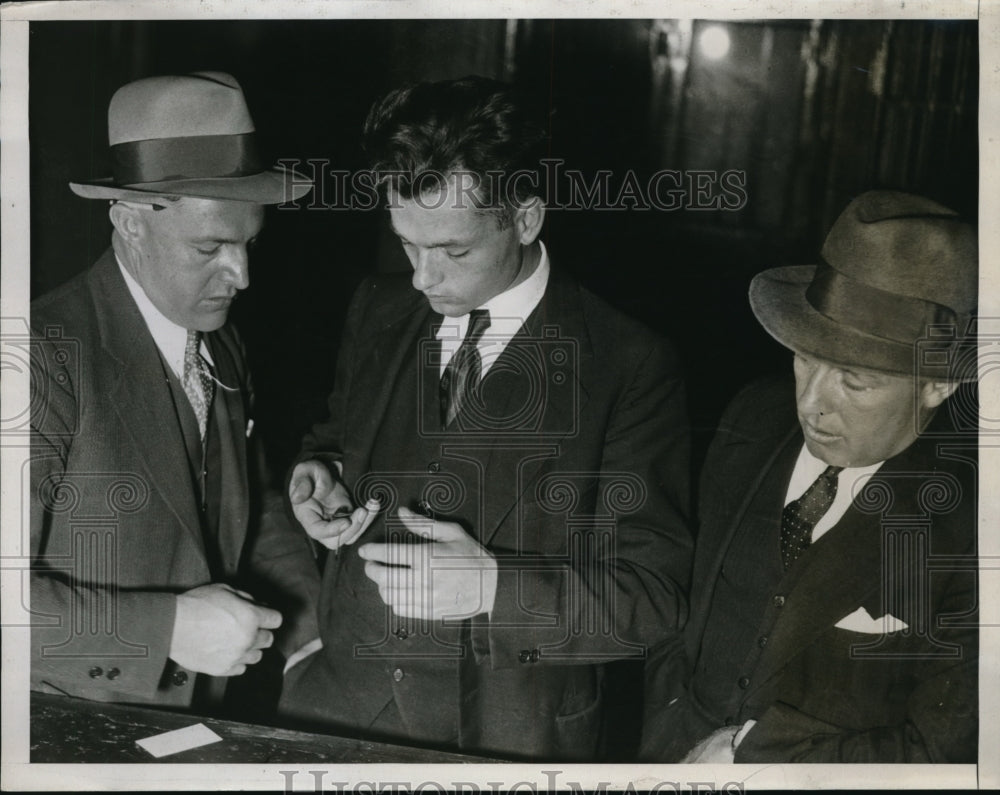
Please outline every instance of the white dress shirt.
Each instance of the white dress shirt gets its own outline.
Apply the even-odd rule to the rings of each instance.
[[[524,281],[486,301],[479,309],[489,310],[491,324],[477,344],[482,363],[482,376],[486,375],[490,368],[524,324],[527,318],[540,302],[546,290],[550,269],[545,245],[539,241],[541,252],[539,262],[533,273]],[[462,343],[468,328],[470,315],[466,314],[459,317],[446,317],[435,335],[441,343],[441,356],[440,371],[442,375],[455,352]]]
[[[183,380],[185,351],[188,331],[170,320],[160,312],[148,297],[140,285],[125,268],[116,255],[116,260],[126,284],[162,356],[179,380]],[[200,344],[200,354],[210,365],[214,364],[207,347],[203,335]]]
[[[831,507],[813,528],[811,539],[812,543],[817,540],[840,520],[855,497],[885,461],[868,466],[845,468],[838,475],[837,493]],[[829,465],[811,454],[804,443],[796,462],[785,498],[785,505],[800,497]]]

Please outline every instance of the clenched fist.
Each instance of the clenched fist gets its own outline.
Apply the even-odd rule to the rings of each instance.
[[[180,665],[190,670],[217,676],[235,676],[244,673],[246,666],[258,662],[262,656],[262,651],[273,643],[272,631],[282,624],[282,616],[278,611],[255,604],[250,595],[224,584],[209,584],[185,592],[176,596],[176,613],[169,657]]]

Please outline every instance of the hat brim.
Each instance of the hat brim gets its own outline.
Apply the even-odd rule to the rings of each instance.
[[[127,185],[116,185],[111,178],[85,182],[70,182],[70,188],[79,196],[90,199],[141,199],[154,195],[169,195],[245,202],[268,205],[293,201],[305,195],[312,187],[312,180],[294,171],[273,169],[249,176],[222,178],[185,179]]]
[[[806,289],[812,281],[816,270],[813,264],[770,269],[755,276],[750,285],[749,300],[755,316],[767,332],[785,347],[845,366],[865,368],[897,375],[916,375],[933,379],[958,380],[977,380],[975,344],[955,347],[950,341],[919,340],[909,344],[878,337],[834,321],[819,312],[806,300]]]

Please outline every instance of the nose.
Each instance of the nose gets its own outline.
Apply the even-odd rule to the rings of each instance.
[[[822,362],[812,362],[801,368],[801,372],[797,372],[798,390],[798,408],[800,413],[804,415],[819,415],[832,412],[829,397],[829,380],[833,374],[832,367]]]
[[[424,292],[440,283],[442,279],[442,274],[436,264],[436,259],[433,251],[429,249],[417,249],[411,257],[411,264],[414,270],[412,281],[413,287],[419,291]]]
[[[249,266],[248,255],[246,247],[241,245],[230,245],[225,247],[225,253],[222,261],[223,273],[228,284],[239,290],[246,289],[249,285]]]

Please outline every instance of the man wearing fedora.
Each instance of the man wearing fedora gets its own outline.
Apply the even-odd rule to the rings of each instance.
[[[264,206],[295,198],[309,189],[299,179],[287,194],[284,174],[263,168],[254,147],[254,126],[238,82],[226,73],[150,77],[123,86],[111,100],[108,117],[113,177],[70,185],[82,198],[110,200],[111,247],[90,269],[31,305],[33,335],[31,521],[32,688],[92,699],[204,708],[217,703],[225,681],[259,660],[281,624],[293,648],[315,633],[314,623],[296,608],[315,599],[314,561],[308,541],[284,519],[280,501],[262,509],[252,432],[250,383],[241,341],[226,319],[234,298],[249,282],[247,249],[262,228]]]
[[[760,273],[749,288],[752,309],[765,329],[794,354],[794,381],[756,383],[737,396],[722,419],[703,468],[690,619],[683,649],[666,645],[651,654],[647,677],[647,711],[641,757],[652,762],[975,762],[977,753],[976,509],[977,457],[975,428],[962,434],[957,387],[976,378],[974,346],[963,346],[977,301],[977,247],[974,231],[947,208],[925,198],[889,191],[872,191],[852,201],[830,230],[817,266],[782,267]]]

